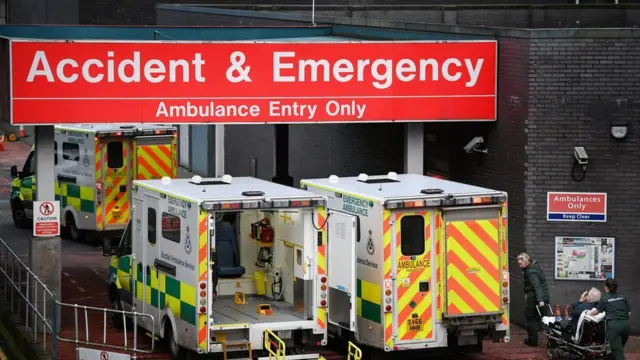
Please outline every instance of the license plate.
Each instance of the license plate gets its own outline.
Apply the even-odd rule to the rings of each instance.
[[[406,324],[408,333],[409,332],[419,332],[424,330],[424,323],[423,319],[419,318],[410,318],[412,319],[408,319]]]
[[[291,330],[288,330],[284,331],[278,331],[277,334],[278,337],[283,340],[287,339],[291,339],[292,338],[292,334]]]

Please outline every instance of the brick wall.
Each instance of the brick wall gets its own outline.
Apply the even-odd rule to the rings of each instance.
[[[602,39],[541,39],[531,40],[529,63],[530,71],[529,119],[526,123],[528,138],[526,153],[525,188],[527,201],[526,210],[525,246],[528,252],[541,262],[548,279],[554,278],[554,236],[612,236],[616,238],[615,270],[622,292],[628,294],[633,308],[639,308],[640,282],[636,279],[640,269],[636,256],[640,250],[640,226],[637,219],[640,209],[638,198],[640,159],[640,134],[637,121],[640,109],[640,41],[637,37]],[[606,223],[546,222],[546,191],[608,192],[608,214]],[[550,281],[552,303],[565,303],[573,299],[588,286],[602,287],[602,282],[587,283],[580,281]],[[576,146],[584,146],[589,156],[589,165],[585,179],[580,182],[573,181],[570,174],[574,158],[572,149]],[[618,118],[630,120],[630,130],[626,140],[614,141],[610,136],[609,121]],[[637,316],[631,319],[634,331],[640,331],[640,320]]]

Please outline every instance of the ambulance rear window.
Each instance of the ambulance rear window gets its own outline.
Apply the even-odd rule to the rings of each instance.
[[[118,169],[122,167],[124,162],[123,155],[123,146],[122,142],[118,141],[114,141],[107,144],[107,167],[113,169]]]
[[[425,228],[424,217],[420,215],[407,215],[401,218],[401,253],[405,256],[415,256],[422,255],[425,250]]]

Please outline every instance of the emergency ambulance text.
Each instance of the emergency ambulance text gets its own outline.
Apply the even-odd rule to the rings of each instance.
[[[360,199],[345,195],[343,195],[343,211],[353,214],[362,216],[367,217],[368,215],[368,201]]]
[[[430,259],[419,259],[415,260],[406,260],[398,261],[397,268],[399,270],[409,270],[409,271],[425,269],[430,267]]]

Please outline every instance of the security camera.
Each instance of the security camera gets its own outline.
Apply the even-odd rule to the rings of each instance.
[[[581,165],[587,165],[588,163],[588,156],[586,151],[584,147],[574,147],[574,155],[577,163]]]
[[[482,136],[477,136],[472,139],[466,146],[465,144],[464,150],[466,153],[470,153],[475,151],[477,152],[481,152],[476,148],[480,145],[484,143],[484,140]],[[485,151],[480,151],[482,152],[487,152]]]

